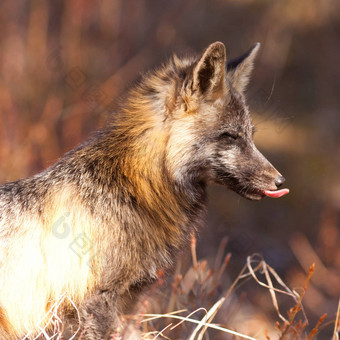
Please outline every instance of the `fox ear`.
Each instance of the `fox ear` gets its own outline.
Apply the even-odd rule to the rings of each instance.
[[[208,46],[208,47],[204,52],[202,56],[198,61],[193,71],[193,89],[198,90],[204,95],[207,91],[212,92],[217,90],[223,86],[225,75],[226,53],[225,45],[220,42],[216,42]]]
[[[244,92],[249,82],[250,75],[253,68],[254,60],[258,52],[261,43],[256,43],[249,51],[239,57],[232,60],[227,64],[227,75],[233,87],[238,91],[242,93]]]

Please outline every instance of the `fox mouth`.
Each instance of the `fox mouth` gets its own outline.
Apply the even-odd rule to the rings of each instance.
[[[275,198],[279,198],[289,193],[289,189],[286,188],[282,189],[277,188],[283,183],[277,183],[267,184],[275,180],[271,179],[265,183],[260,183],[254,184],[250,181],[245,181],[243,182],[238,178],[230,174],[220,171],[218,174],[218,179],[217,183],[224,185],[238,194],[243,197],[250,200],[256,201],[260,200],[265,197]]]
[[[273,191],[269,190],[264,190],[264,194],[268,197],[275,198],[279,198],[289,193],[290,190],[286,188],[282,189],[276,190]]]
[[[248,199],[253,200],[260,200],[265,197],[275,198],[279,198],[289,193],[289,189],[285,188],[286,189],[268,190],[262,190],[256,189],[238,192],[240,195]]]

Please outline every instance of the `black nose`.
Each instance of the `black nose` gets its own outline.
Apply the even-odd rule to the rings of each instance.
[[[275,185],[278,187],[279,187],[285,182],[285,178],[282,176],[278,177],[275,181]]]

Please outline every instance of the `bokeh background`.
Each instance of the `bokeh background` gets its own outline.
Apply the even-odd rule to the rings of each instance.
[[[103,126],[114,108],[116,100],[140,74],[170,57],[172,53],[200,52],[211,42],[219,40],[226,44],[228,58],[237,57],[258,41],[262,44],[247,96],[257,131],[255,138],[258,147],[286,177],[286,185],[292,192],[279,200],[266,199],[260,202],[250,202],[221,187],[213,186],[209,188],[210,199],[207,226],[202,232],[198,241],[198,257],[213,261],[222,237],[229,237],[225,251],[233,254],[221,286],[221,293],[241,269],[250,253],[260,253],[291,288],[302,287],[310,265],[315,261],[316,267],[303,302],[309,319],[313,325],[323,313],[328,313],[322,335],[332,334],[340,289],[340,233],[339,229],[340,187],[340,2],[335,0],[290,0],[282,1],[260,0],[137,0],[62,0],[58,1],[36,0],[29,1],[7,0],[0,3],[0,181],[5,182],[32,175],[51,165],[63,154],[88,137],[91,132]],[[229,316],[227,326],[264,339],[264,328],[275,339],[275,322],[277,318],[267,290],[250,281],[235,295],[240,294],[238,311]],[[284,311],[292,306],[291,300],[285,298],[280,302]]]

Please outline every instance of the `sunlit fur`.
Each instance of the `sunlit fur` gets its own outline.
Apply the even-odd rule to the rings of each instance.
[[[159,271],[171,268],[178,254],[187,246],[190,235],[196,232],[204,222],[206,202],[206,185],[208,181],[224,184],[249,199],[263,198],[262,190],[275,188],[274,181],[279,174],[254,146],[252,138],[252,127],[243,93],[247,84],[257,50],[258,44],[237,62],[230,63],[230,71],[226,72],[226,56],[224,44],[218,42],[209,46],[202,55],[180,58],[175,56],[168,63],[145,75],[139,83],[130,90],[120,109],[114,113],[108,126],[86,142],[68,153],[53,166],[34,177],[4,184],[0,188],[0,338],[16,339],[29,332],[36,332],[48,309],[65,293],[79,306],[82,324],[85,329],[82,339],[101,339],[117,326],[117,315],[132,309],[138,295],[144,287],[156,280]],[[236,132],[237,138],[229,137]]]

